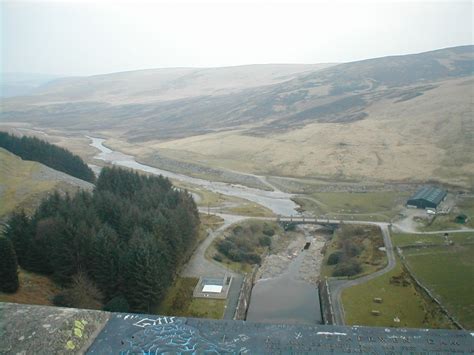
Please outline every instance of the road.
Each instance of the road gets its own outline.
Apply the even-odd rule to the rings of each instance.
[[[243,281],[243,275],[234,272],[222,266],[222,264],[206,259],[205,252],[217,236],[218,237],[226,228],[235,223],[248,218],[245,216],[238,216],[223,214],[216,214],[225,220],[224,221],[223,225],[214,231],[209,230],[208,236],[198,247],[187,264],[183,269],[181,273],[181,277],[222,277],[227,274],[233,277],[232,283],[228,294],[227,303],[224,314],[223,319],[232,320],[237,306],[241,288]]]
[[[379,226],[382,233],[387,256],[387,265],[383,268],[371,274],[352,280],[329,280],[329,285],[331,300],[334,316],[335,324],[340,325],[345,325],[344,309],[341,297],[342,291],[347,288],[361,284],[378,277],[390,271],[395,267],[396,263],[395,255],[391,239],[389,228],[390,224],[385,222],[356,221],[350,220],[336,220],[316,218],[298,217],[281,217],[277,219],[286,222],[300,222],[311,223],[334,224],[338,224],[342,222],[348,224],[367,224]],[[414,234],[434,234],[451,233],[474,232],[474,229],[469,229],[456,230],[447,230],[423,232],[410,232]],[[268,220],[272,218],[264,218]],[[278,220],[274,218],[271,220]],[[395,224],[393,227],[397,227]]]
[[[225,268],[220,264],[205,258],[205,251],[211,244],[213,240],[232,224],[250,218],[262,220],[288,222],[331,224],[340,224],[341,222],[349,224],[377,225],[381,230],[387,257],[387,265],[383,268],[371,274],[352,280],[329,280],[329,287],[331,294],[335,324],[340,325],[345,325],[344,307],[343,306],[341,296],[343,290],[349,287],[359,285],[378,277],[392,270],[396,264],[396,260],[389,229],[390,223],[379,222],[329,219],[297,216],[281,217],[253,217],[236,215],[222,214],[214,213],[224,219],[224,224],[216,230],[210,233],[206,240],[202,242],[182,272],[182,276],[187,277],[214,276],[220,276],[226,273],[235,277],[235,288],[242,283],[242,275],[231,271]],[[410,232],[416,234],[434,234],[447,233],[474,232],[474,229],[464,229],[462,230],[432,231],[428,232]],[[229,300],[229,306],[224,318],[231,319],[233,305],[236,301],[238,294],[237,289],[230,292],[236,296]]]
[[[387,265],[383,268],[371,274],[352,280],[333,280],[329,281],[329,286],[331,294],[331,301],[333,306],[334,318],[336,324],[341,325],[345,324],[344,310],[341,298],[342,291],[347,288],[361,284],[380,276],[390,271],[395,267],[396,263],[394,252],[387,223],[376,223],[372,222],[370,224],[378,224],[382,233],[387,255]]]
[[[200,276],[217,277],[223,276],[226,274],[234,276],[238,274],[224,267],[220,263],[209,260],[205,257],[205,252],[214,240],[217,237],[228,227],[233,224],[250,217],[222,214],[215,214],[221,217],[224,221],[223,225],[214,231],[210,231],[207,237],[198,247],[187,264],[183,269],[181,273],[181,277],[202,277]]]

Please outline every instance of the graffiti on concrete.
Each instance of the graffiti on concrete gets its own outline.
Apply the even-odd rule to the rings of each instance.
[[[291,324],[271,324],[240,321],[211,320],[151,315],[115,314],[88,350],[89,354],[119,353],[124,355],[140,353],[144,354],[177,353],[183,354],[254,353],[262,354],[285,353],[395,353],[412,352],[425,353],[440,352],[440,349],[449,349],[449,352],[461,352],[467,349],[472,349],[472,337],[468,332],[447,330],[404,329],[332,326],[316,325],[312,326]]]
[[[225,339],[225,337],[218,341],[212,341],[201,334],[199,330],[192,326],[186,324],[185,320],[172,317],[160,317],[155,319],[143,318],[132,325],[143,328],[125,339],[120,354],[143,353],[151,354],[154,353],[203,353],[216,354],[226,352],[240,353],[245,353],[246,349],[239,345],[247,340],[249,337],[243,334],[235,339]]]

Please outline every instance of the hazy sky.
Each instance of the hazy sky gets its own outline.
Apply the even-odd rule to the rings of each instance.
[[[115,1],[35,2],[13,1],[1,3],[1,66],[3,72],[23,72],[68,75],[86,75],[149,68],[186,66],[193,67],[207,67],[262,63],[303,63],[344,62],[388,55],[412,53],[453,46],[473,43],[473,6],[471,2],[447,2],[317,1],[273,3],[269,1],[220,2],[136,2],[120,3]]]

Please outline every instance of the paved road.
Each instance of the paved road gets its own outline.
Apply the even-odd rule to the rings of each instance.
[[[249,217],[243,216],[238,216],[223,214],[216,214],[224,219],[224,224],[214,231],[210,231],[206,239],[200,244],[187,264],[183,269],[181,273],[181,277],[199,277],[203,276],[216,277],[224,276],[226,274],[234,276],[238,275],[238,274],[227,269],[217,262],[206,259],[205,254],[206,251],[216,237],[217,237],[227,228],[232,224],[233,224]]]
[[[468,228],[461,229],[455,230],[449,230],[429,231],[423,231],[423,232],[405,228],[404,227],[397,224],[393,224],[393,228],[403,233],[416,234],[431,234],[452,233],[474,232],[474,229]]]
[[[347,288],[361,284],[380,276],[392,270],[396,264],[395,256],[389,230],[389,223],[383,222],[358,221],[350,220],[343,220],[342,222],[348,224],[363,224],[375,225],[380,227],[382,233],[387,256],[387,265],[383,268],[371,274],[352,280],[330,280],[329,285],[334,314],[335,321],[337,325],[344,325],[344,310],[341,298],[342,291]],[[251,217],[225,214],[216,214],[224,219],[224,225],[215,231],[210,233],[208,237],[198,248],[188,264],[182,272],[182,276],[198,277],[206,275],[213,276],[220,276],[226,273],[238,278],[236,284],[241,284],[241,275],[228,270],[218,263],[206,259],[204,253],[213,240],[225,229],[232,224]],[[252,217],[254,219],[273,221],[314,223],[331,224],[339,224],[342,220],[304,217],[280,217],[279,218],[271,217]],[[446,233],[473,232],[473,229],[421,232],[415,234],[433,234]],[[230,319],[230,309],[226,311],[226,318]],[[235,302],[233,295],[228,307]],[[236,293],[236,291],[231,289],[230,293]]]
[[[224,224],[214,231],[209,230],[208,236],[199,246],[181,273],[181,277],[223,277],[225,274],[234,276],[232,282],[228,295],[226,308],[224,314],[223,319],[232,320],[237,306],[241,288],[243,281],[243,276],[224,267],[215,261],[206,259],[205,254],[206,250],[210,246],[214,239],[220,235],[226,228],[235,223],[248,218],[245,216],[238,216],[223,214],[216,214],[224,219]]]

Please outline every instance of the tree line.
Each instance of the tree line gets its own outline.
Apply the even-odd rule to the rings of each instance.
[[[56,170],[63,172],[80,179],[93,183],[95,182],[95,176],[93,172],[81,158],[67,150],[34,137],[17,137],[6,132],[0,132],[0,146],[25,160],[29,160],[36,161]]]
[[[49,275],[67,290],[56,298],[57,305],[97,308],[105,303],[105,310],[149,312],[151,307],[160,301],[178,268],[188,259],[196,242],[199,224],[199,215],[192,197],[188,192],[175,189],[167,178],[160,176],[146,176],[119,168],[103,168],[93,192],[80,192],[73,196],[53,194],[44,200],[31,218],[20,212],[13,214],[7,223],[5,235],[13,244],[19,265],[29,271]]]

